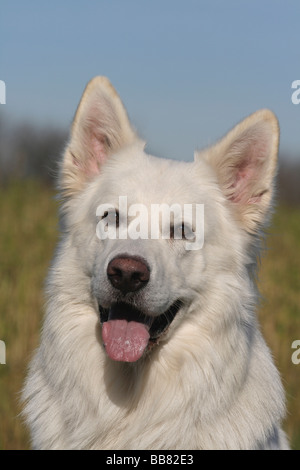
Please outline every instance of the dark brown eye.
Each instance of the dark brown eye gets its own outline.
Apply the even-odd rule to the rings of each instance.
[[[175,240],[179,239],[190,240],[194,238],[194,235],[192,229],[189,224],[185,224],[184,222],[181,223],[170,227],[170,238]]]
[[[105,211],[101,219],[103,220],[105,218],[108,224],[111,224],[117,227],[119,227],[119,212],[116,210],[112,210],[110,211]]]
[[[173,238],[176,239],[184,239],[184,223],[183,223],[176,225],[173,229]]]
[[[184,223],[182,223],[175,225],[176,226],[171,225],[170,230],[170,238],[173,239],[183,239],[184,237]]]

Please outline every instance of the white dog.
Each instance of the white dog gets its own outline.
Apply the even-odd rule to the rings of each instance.
[[[62,237],[48,277],[47,290],[47,309],[40,345],[31,364],[23,395],[26,403],[24,412],[31,431],[33,448],[43,449],[268,449],[289,447],[280,425],[285,413],[285,398],[279,375],[258,326],[255,312],[258,296],[255,282],[256,264],[262,231],[269,215],[276,167],[279,132],[276,117],[268,110],[258,111],[240,123],[215,145],[195,154],[195,161],[188,163],[161,159],[148,155],[132,127],[119,97],[106,78],[97,77],[88,84],[75,116],[60,172]],[[166,218],[162,208],[171,208]]]

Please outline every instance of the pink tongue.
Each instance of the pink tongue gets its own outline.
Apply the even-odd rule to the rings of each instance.
[[[148,343],[150,337],[147,326],[141,323],[133,321],[128,322],[124,319],[116,319],[114,320],[109,320],[103,323],[102,330],[102,336],[105,348],[107,353],[110,358],[116,361],[133,362],[137,361],[142,355]]]

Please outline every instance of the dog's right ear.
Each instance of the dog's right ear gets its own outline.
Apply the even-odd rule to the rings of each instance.
[[[226,136],[210,148],[195,154],[195,160],[205,159],[214,169],[221,189],[238,220],[242,223],[246,231],[253,234],[258,232],[268,219],[269,209],[271,205],[277,165],[277,158],[279,139],[279,128],[277,118],[270,110],[264,109],[254,113],[235,126]]]
[[[88,84],[84,92],[74,118],[71,130],[70,140],[65,152],[60,171],[59,186],[64,196],[72,196],[84,187],[85,183],[97,175],[101,170],[102,165],[110,155],[116,152],[120,149],[132,143],[137,139],[136,135],[131,126],[125,109],[117,93],[107,78],[98,76],[91,80]]]

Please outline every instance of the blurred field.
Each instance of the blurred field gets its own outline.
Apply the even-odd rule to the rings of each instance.
[[[19,394],[26,370],[27,362],[38,342],[38,334],[42,319],[43,303],[43,284],[57,238],[57,204],[52,190],[36,181],[25,181],[10,184],[0,188],[0,313],[0,340],[5,341],[7,350],[7,365],[0,365],[0,449],[29,449],[28,435],[18,416],[20,411]],[[276,213],[268,240],[268,250],[262,258],[260,276],[260,290],[264,297],[259,315],[266,340],[272,350],[283,379],[287,394],[289,412],[285,426],[294,449],[300,449],[300,365],[294,365],[291,360],[292,351],[291,344],[296,339],[300,339],[300,208],[290,208],[282,207]]]

